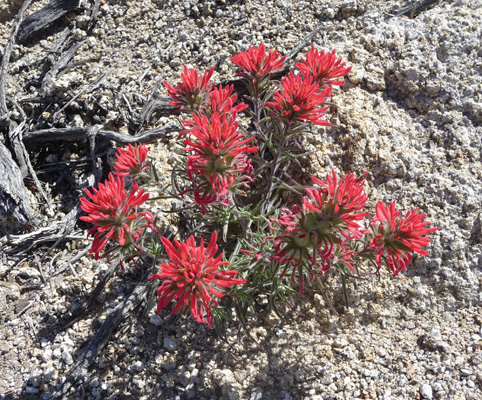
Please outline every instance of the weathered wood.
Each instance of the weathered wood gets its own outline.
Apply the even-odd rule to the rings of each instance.
[[[90,127],[73,127],[69,128],[54,128],[24,133],[23,140],[26,145],[38,145],[62,141],[76,142],[76,141],[88,139],[88,135]],[[132,136],[126,135],[116,132],[104,130],[99,130],[96,134],[97,136],[107,140],[111,140],[119,144],[128,144],[153,142],[161,138],[165,137],[170,133],[179,131],[179,127],[172,125],[168,125],[164,127],[146,131],[137,136]]]
[[[21,43],[25,42],[28,39],[34,34],[49,26],[51,24],[68,13],[75,10],[79,7],[79,0],[53,0],[41,9],[26,18],[21,25],[17,35],[17,40]]]
[[[26,0],[23,5],[17,16],[8,41],[3,52],[2,61],[0,67],[0,119],[4,119],[6,123],[5,115],[8,111],[6,103],[6,95],[5,88],[6,80],[8,72],[8,66],[10,59],[11,51],[15,43],[19,28],[22,23],[24,19],[24,15],[32,0]]]
[[[20,24],[21,24],[25,13],[32,0],[25,0],[19,12],[4,50],[0,68],[0,130],[4,131],[5,136],[0,138],[0,226],[11,226],[13,221],[14,225],[24,225],[30,222],[36,226],[37,222],[30,208],[28,200],[27,193],[22,180],[22,174],[19,167],[14,161],[10,152],[3,144],[6,136],[12,134],[14,139],[20,132],[24,125],[21,125],[17,134],[16,127],[12,125],[10,119],[10,112],[7,106],[5,86],[8,75],[8,68],[10,56]]]
[[[395,11],[393,16],[397,17],[404,16],[408,17],[413,18],[422,12],[437,4],[443,0],[422,0],[420,1],[416,0],[399,9]]]
[[[29,222],[37,223],[29,205],[27,193],[22,180],[19,168],[12,158],[9,150],[0,142],[0,226],[12,225],[12,221],[17,224],[25,225]]]
[[[79,357],[66,379],[62,384],[58,392],[54,394],[54,398],[60,399],[65,397],[72,385],[73,385],[86,375],[88,369],[94,362],[97,357],[108,342],[113,333],[128,314],[145,300],[151,286],[144,277],[144,283],[137,285],[128,298],[116,306],[114,310],[108,315],[101,327]]]
[[[55,80],[68,66],[75,54],[85,42],[86,39],[73,43],[69,49],[65,52],[63,54],[54,66],[44,75],[40,91],[41,94],[50,94],[54,85]]]
[[[66,238],[68,234],[72,232],[77,222],[81,212],[80,201],[74,209],[73,209],[60,221],[55,222],[50,226],[41,228],[33,232],[21,235],[12,235],[8,237],[8,244],[14,248],[6,251],[7,254],[23,254],[36,245],[54,241],[57,244]]]

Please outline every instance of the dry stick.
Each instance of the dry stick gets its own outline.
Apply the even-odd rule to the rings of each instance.
[[[164,73],[157,78],[155,83],[141,111],[139,118],[139,127],[142,129],[143,126],[148,123],[157,105],[159,97],[159,91],[161,87],[164,77]]]
[[[78,8],[79,4],[79,0],[51,0],[48,4],[25,19],[19,30],[18,37],[19,42],[22,42],[26,40],[35,33],[43,29],[69,12]]]
[[[98,14],[100,5],[100,0],[95,0],[95,2],[90,15],[90,21],[88,27],[88,29],[89,31],[93,29],[97,21]]]
[[[51,210],[51,203],[47,195],[43,189],[41,184],[33,167],[31,163],[29,155],[22,141],[22,132],[27,120],[27,117],[24,111],[17,102],[13,99],[9,99],[15,106],[18,109],[22,116],[22,120],[21,124],[14,129],[9,135],[10,141],[20,148],[23,154],[23,157],[29,172],[34,181],[35,184],[45,202],[48,209]]]
[[[37,231],[22,235],[12,235],[8,237],[8,243],[12,246],[16,247],[5,252],[8,254],[22,254],[28,251],[35,245],[48,242],[55,241],[56,246],[60,241],[71,237],[69,234],[75,226],[78,216],[81,212],[79,204],[60,221],[54,223],[50,226],[38,229]],[[19,249],[19,247],[24,247],[26,248]]]
[[[89,252],[90,248],[88,247],[80,251],[70,260],[63,265],[56,271],[52,274],[52,277],[59,275],[72,266],[72,264],[79,260]]]
[[[422,12],[428,9],[432,6],[438,4],[443,0],[424,0],[420,2],[417,0],[409,4],[394,12],[393,16],[398,17],[403,16],[407,16],[413,18]]]
[[[55,122],[58,115],[59,114],[67,107],[73,102],[83,93],[87,91],[92,92],[96,87],[100,85],[107,75],[108,75],[110,71],[107,71],[102,75],[93,83],[89,86],[84,85],[63,107],[55,112],[51,117],[53,122]]]
[[[65,236],[71,232],[75,226],[81,211],[79,204],[81,203],[77,203],[76,207],[67,214],[63,219],[58,233],[58,237],[54,244],[51,246],[41,259],[40,262],[42,263],[46,257],[51,251],[57,247],[59,243],[65,239]]]
[[[7,43],[4,50],[1,64],[0,69],[0,119],[3,119],[5,115],[8,111],[6,103],[6,96],[5,87],[8,70],[8,66],[12,49],[21,23],[22,23],[26,9],[28,8],[32,0],[25,0],[17,16],[17,19],[12,29],[11,34]]]
[[[324,21],[311,32],[294,48],[290,52],[287,56],[288,60],[292,59],[297,56],[297,55],[306,45],[311,43],[313,39],[324,27],[326,23]]]
[[[75,54],[86,41],[86,39],[80,41],[75,43],[64,53],[53,67],[46,73],[42,82],[40,92],[44,94],[48,92],[56,77],[61,74],[61,71],[68,67],[69,63]]]
[[[112,334],[117,328],[123,320],[127,314],[135,308],[145,299],[150,287],[147,283],[145,276],[143,284],[138,284],[128,298],[118,305],[115,308],[107,317],[101,327],[80,356],[67,377],[60,387],[59,391],[54,394],[54,398],[64,398],[71,386],[77,382],[81,378],[86,375],[88,367],[92,365],[101,351],[108,342]]]
[[[43,130],[27,132],[23,135],[23,142],[29,145],[40,145],[53,142],[62,141],[67,141],[74,142],[86,139],[89,131],[93,127],[72,127],[70,128],[52,128]],[[175,132],[179,132],[179,128],[173,124],[169,124],[164,127],[147,131],[137,136],[131,136],[112,131],[102,130],[97,131],[97,136],[107,140],[111,140],[119,144],[129,144],[153,142],[161,138],[165,137],[170,133]]]
[[[97,299],[118,266],[114,264],[109,268],[99,281],[94,289],[90,293],[86,302],[80,309],[76,310],[75,314],[65,320],[60,327],[56,328],[57,332],[62,331],[72,326],[76,322],[83,318],[93,307]]]

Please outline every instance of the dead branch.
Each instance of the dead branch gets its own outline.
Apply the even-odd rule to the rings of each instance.
[[[0,142],[0,220],[2,224],[12,219],[23,225],[27,224],[30,220],[35,226],[38,223],[30,209],[26,190],[22,180],[20,171],[17,165],[12,159],[10,151]]]
[[[145,300],[150,287],[145,276],[141,284],[137,285],[128,298],[118,305],[115,308],[107,317],[101,327],[80,356],[68,375],[66,379],[62,384],[58,392],[54,394],[54,398],[63,399],[70,387],[84,377],[87,373],[88,368],[92,365],[97,357],[108,342],[113,333],[128,314]]]
[[[86,39],[76,42],[74,42],[68,50],[64,53],[53,67],[44,75],[43,80],[41,86],[40,93],[44,95],[50,93],[55,80],[64,70],[66,70],[75,54],[86,41]]]
[[[76,10],[79,6],[79,0],[51,0],[48,4],[25,19],[21,25],[18,34],[18,41],[22,43],[29,39],[33,34],[42,30],[69,12]]]
[[[70,128],[52,128],[43,130],[27,132],[23,135],[23,140],[26,145],[38,145],[55,142],[64,141],[74,142],[87,139],[90,127],[72,127]],[[137,136],[130,136],[111,131],[101,130],[97,132],[97,136],[107,140],[110,140],[123,145],[129,144],[153,142],[161,138],[165,137],[170,133],[179,131],[179,127],[172,125],[147,131]]]
[[[8,254],[22,254],[28,251],[35,245],[54,241],[56,246],[62,240],[67,239],[67,235],[73,230],[81,212],[80,203],[60,221],[56,222],[49,226],[42,228],[30,233],[22,235],[12,235],[7,238],[8,239],[7,243],[15,247],[5,252]]]
[[[6,96],[5,87],[8,71],[8,66],[10,59],[11,52],[16,39],[19,28],[24,18],[24,15],[32,0],[25,0],[18,14],[10,35],[9,39],[5,47],[3,54],[2,61],[0,67],[0,118],[1,120],[8,111],[6,103]]]
[[[91,92],[99,86],[105,78],[110,72],[111,71],[107,71],[99,77],[96,81],[89,85],[84,85],[66,104],[61,108],[54,113],[51,118],[55,122],[59,114],[63,111],[83,93],[86,92]]]
[[[50,203],[46,193],[43,189],[35,171],[31,163],[29,155],[22,141],[22,133],[27,120],[27,117],[24,111],[17,102],[13,99],[9,99],[16,107],[22,116],[22,120],[21,124],[14,129],[9,135],[10,144],[14,147],[16,155],[18,152],[17,159],[22,159],[22,163],[25,163],[29,173],[33,179],[38,190],[45,202],[46,206],[50,208],[49,203]],[[12,128],[12,122],[11,125]]]
[[[406,16],[410,18],[413,18],[424,11],[437,4],[443,0],[424,0],[420,1],[416,0],[394,12],[393,16],[398,17],[402,16]]]

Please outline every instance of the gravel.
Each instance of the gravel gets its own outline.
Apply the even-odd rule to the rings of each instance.
[[[248,320],[248,327],[257,344],[235,326],[226,329],[226,343],[218,339],[213,331],[191,320],[165,314],[155,316],[155,305],[123,324],[90,369],[85,382],[72,388],[66,399],[124,398],[292,400],[365,399],[435,399],[478,400],[482,398],[482,230],[480,215],[482,204],[482,93],[480,0],[442,2],[412,18],[392,16],[405,2],[391,0],[375,4],[367,0],[261,1],[134,0],[127,2],[101,1],[99,21],[91,34],[87,30],[88,21],[82,12],[70,15],[77,37],[87,39],[75,61],[91,59],[67,72],[43,92],[30,83],[40,77],[42,63],[38,63],[63,31],[54,27],[26,46],[14,46],[7,95],[21,100],[46,94],[62,98],[95,81],[104,71],[108,74],[98,90],[82,93],[58,119],[58,126],[102,125],[106,128],[128,133],[129,115],[123,96],[138,114],[148,93],[159,79],[177,83],[183,64],[204,70],[216,65],[216,81],[234,76],[229,56],[261,42],[286,54],[322,22],[325,29],[313,39],[318,48],[335,49],[353,68],[344,86],[336,90],[333,99],[338,108],[330,113],[331,126],[320,128],[303,143],[313,154],[299,173],[323,176],[332,168],[357,174],[369,171],[367,182],[371,203],[396,200],[402,208],[419,207],[440,230],[433,235],[428,257],[416,257],[409,272],[393,280],[386,271],[379,278],[349,283],[350,308],[346,310],[339,283],[333,300],[340,316],[331,313],[321,295],[308,296],[281,319],[260,303],[261,316]],[[2,325],[0,332],[0,398],[49,398],[65,378],[80,352],[111,310],[123,300],[136,281],[135,271],[117,275],[99,298],[96,311],[58,332],[59,317],[74,312],[74,305],[90,291],[108,266],[85,256],[59,277],[50,277],[74,249],[69,246],[53,266],[41,264],[48,281],[38,290],[24,290],[25,286],[42,280],[38,269],[19,259],[0,258],[0,298]],[[167,140],[151,147],[161,171],[169,168],[174,142]],[[0,44],[3,48],[11,29],[15,7],[0,5]],[[172,118],[156,116],[149,127],[163,126]],[[30,13],[48,2],[44,0],[33,3]],[[48,220],[38,205],[40,220]]]

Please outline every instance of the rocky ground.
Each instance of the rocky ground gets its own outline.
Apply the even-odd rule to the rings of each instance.
[[[332,124],[306,140],[306,148],[315,151],[303,172],[324,176],[331,168],[359,174],[368,171],[368,191],[371,202],[396,200],[402,208],[420,207],[440,230],[433,235],[428,257],[416,257],[409,272],[395,279],[386,272],[370,280],[349,283],[350,309],[345,309],[341,296],[335,295],[335,306],[341,315],[333,315],[320,296],[309,296],[281,320],[259,300],[260,318],[248,321],[257,345],[235,326],[226,330],[227,342],[222,342],[206,326],[168,314],[155,315],[154,303],[136,311],[121,325],[81,383],[71,387],[67,399],[310,399],[482,399],[482,47],[482,0],[442,1],[412,17],[394,15],[407,3],[395,0],[383,1],[268,1],[127,0],[102,1],[95,29],[89,29],[88,9],[70,14],[45,31],[13,49],[7,95],[16,99],[28,114],[37,115],[35,128],[94,125],[128,134],[138,128],[134,123],[151,91],[160,80],[177,81],[184,64],[203,70],[216,65],[215,80],[233,78],[233,67],[228,57],[261,42],[286,54],[319,25],[324,27],[312,40],[318,48],[333,49],[353,67],[344,86],[337,90],[332,100],[339,106],[329,115]],[[68,327],[61,328],[62,316],[74,314],[108,266],[85,255],[59,275],[55,274],[66,262],[89,245],[89,241],[71,239],[50,253],[36,248],[19,255],[7,255],[8,245],[0,253],[1,357],[0,399],[50,399],[106,316],[140,280],[139,272],[117,273],[97,299],[96,308]],[[68,176],[59,172],[38,174],[52,203],[43,205],[34,189],[30,195],[32,207],[41,224],[47,225],[69,212],[81,190],[75,190],[75,179],[88,174],[89,164],[80,162],[88,153],[87,143],[32,149],[34,164],[40,171],[61,160],[79,159]],[[74,60],[79,62],[43,88],[30,84],[42,74],[42,59],[68,26],[78,41],[86,40]],[[0,5],[0,46],[6,45],[20,1]],[[166,138],[155,149],[160,167],[167,165],[173,141]],[[170,118],[153,114],[147,128],[163,126]],[[72,234],[85,238],[85,227],[79,225]],[[48,3],[42,0],[31,5],[28,14]],[[38,103],[31,99],[50,97],[50,103]],[[56,114],[77,93],[77,98]],[[105,74],[100,84],[94,83]]]

